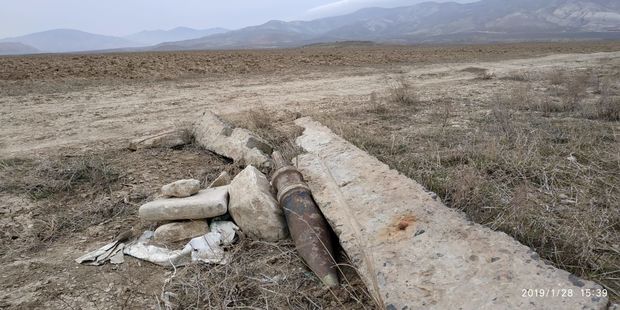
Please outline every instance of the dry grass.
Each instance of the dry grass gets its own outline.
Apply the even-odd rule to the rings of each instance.
[[[368,103],[369,107],[367,111],[370,113],[381,114],[388,112],[388,107],[386,103],[378,96],[377,92],[372,92],[369,96],[369,101]]]
[[[404,76],[400,76],[394,80],[388,80],[388,86],[389,98],[391,102],[406,106],[414,106],[419,103],[419,99],[414,87]]]
[[[228,309],[235,308],[258,309],[374,309],[371,299],[353,269],[343,266],[341,276],[344,284],[340,287],[331,290],[322,286],[319,279],[305,267],[303,261],[297,254],[291,240],[278,243],[269,243],[257,241],[242,240],[227,250],[232,260],[229,264],[216,266],[194,265],[176,271],[162,291],[162,306],[183,309]]]
[[[35,161],[24,159],[8,159],[0,162],[0,173],[6,177],[0,183],[0,190],[9,192],[24,193],[35,200],[46,198],[52,195],[64,193],[79,187],[89,188],[93,191],[109,191],[111,185],[119,180],[120,175],[103,157],[89,156],[88,157],[68,158],[60,160],[49,160]]]
[[[565,78],[560,82],[553,79],[540,82],[557,85],[559,92],[550,87],[534,87],[533,81],[515,83],[491,97],[488,103],[467,110],[454,104],[447,114],[443,105],[420,105],[421,112],[409,113],[405,110],[390,109],[379,118],[375,115],[352,112],[347,115],[353,119],[345,121],[323,116],[318,117],[337,133],[396,169],[420,182],[428,189],[438,194],[447,205],[464,211],[472,220],[507,233],[534,249],[545,259],[557,266],[602,284],[618,299],[620,283],[617,276],[620,271],[620,175],[620,143],[617,136],[618,89],[607,90],[601,95],[596,95],[597,85],[589,78],[590,72],[563,72],[550,75]],[[446,118],[467,120],[468,127],[447,125]],[[390,127],[383,126],[383,119],[391,119]],[[430,115],[431,124],[419,115]],[[588,118],[583,113],[590,109],[594,111]],[[480,109],[489,109],[487,114],[478,113]],[[417,124],[413,133],[411,123]]]
[[[326,289],[305,265],[290,241],[279,243],[252,242],[248,240],[244,240],[230,248],[233,261],[228,265],[212,267],[194,266],[185,269],[177,276],[173,278],[169,290],[173,295],[162,293],[162,300],[166,296],[174,296],[172,303],[177,303],[173,306],[185,309],[222,308],[245,308],[266,309],[270,308],[315,309],[372,309],[376,307],[356,272],[348,263],[341,264],[341,287],[332,290]],[[263,138],[290,160],[303,151],[296,145],[295,140],[303,131],[292,122],[301,115],[288,111],[270,111],[263,109],[256,109],[233,115],[227,115],[227,119],[237,126],[249,129]],[[338,261],[348,261],[342,258]]]
[[[526,82],[530,81],[534,79],[532,75],[529,71],[523,70],[519,70],[517,71],[510,72],[510,73],[501,79],[506,80],[522,82]]]
[[[294,125],[293,121],[301,115],[297,113],[285,110],[281,111],[271,111],[261,108],[260,108],[225,116],[236,126],[248,129],[264,139],[272,146],[274,150],[279,150],[286,159],[290,160],[302,152],[296,144],[295,140],[301,133],[301,128]]]
[[[117,185],[120,179],[120,174],[105,158],[94,156],[81,156],[77,157],[38,160],[23,160],[15,159],[2,161],[0,165],[0,173],[3,177],[0,183],[1,192],[18,196],[29,197],[33,202],[58,201],[62,203],[54,204],[45,203],[36,213],[46,215],[33,222],[33,226],[27,232],[19,231],[3,231],[0,239],[6,241],[5,245],[15,248],[34,249],[69,235],[117,217],[128,216],[131,212],[131,206],[128,202],[105,199]],[[95,196],[93,202],[74,209],[64,207],[63,202],[73,200],[78,193],[82,196]]]

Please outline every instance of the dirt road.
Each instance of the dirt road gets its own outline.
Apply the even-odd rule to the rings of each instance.
[[[308,114],[318,111],[330,110],[358,104],[366,100],[371,92],[384,90],[391,79],[403,75],[412,81],[424,96],[433,97],[435,93],[445,93],[466,85],[469,93],[485,93],[485,89],[480,89],[475,82],[479,75],[473,68],[485,69],[500,78],[521,71],[533,74],[557,67],[572,69],[596,65],[620,59],[620,51],[588,54],[565,54],[542,57],[491,62],[479,62],[390,67],[367,67],[301,74],[259,75],[231,79],[211,78],[118,85],[89,85],[79,89],[50,93],[34,93],[0,97],[0,157],[9,157],[63,147],[78,147],[85,144],[100,143],[124,143],[128,139],[192,121],[204,110],[209,109],[222,113],[228,113],[263,107],[280,107]]]

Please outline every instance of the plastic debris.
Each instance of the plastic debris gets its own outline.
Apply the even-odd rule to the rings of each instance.
[[[124,248],[125,244],[119,241],[114,241],[94,251],[88,253],[80,257],[75,260],[77,263],[89,265],[98,266],[102,265],[109,261],[113,264],[119,264],[124,262],[123,253]]]
[[[162,266],[170,267],[175,266],[182,266],[188,264],[191,260],[189,256],[191,252],[182,250],[175,250],[175,251],[149,244],[152,240],[154,235],[154,231],[145,231],[137,240],[128,244],[124,250],[124,254],[143,260]]]
[[[120,264],[124,262],[124,254],[165,267],[178,267],[186,265],[192,262],[202,262],[212,264],[228,264],[228,258],[227,254],[222,247],[232,244],[239,229],[233,222],[227,221],[214,221],[211,226],[211,231],[205,235],[191,239],[181,250],[172,250],[162,247],[150,244],[153,240],[154,236],[154,231],[146,231],[136,240],[127,244],[117,240],[83,256],[75,260],[78,263],[98,266],[103,264],[108,261],[113,264]]]
[[[191,252],[191,260],[195,262],[196,261],[212,264],[227,264],[228,261],[224,251],[221,247],[222,241],[222,234],[215,232],[210,232],[205,235],[193,239],[185,246],[184,251],[189,249]]]
[[[239,229],[234,223],[225,221],[212,222],[211,231],[203,236],[197,237],[190,240],[182,250],[172,250],[149,244],[153,239],[154,233],[151,231],[147,231],[137,240],[125,246],[123,253],[161,266],[170,267],[178,267],[186,265],[192,262],[202,262],[212,264],[227,264],[229,260],[221,245],[230,245],[234,240],[236,233]]]
[[[240,228],[231,221],[215,221],[211,223],[210,230],[212,232],[216,232],[221,234],[222,245],[229,245],[233,243],[236,233]]]

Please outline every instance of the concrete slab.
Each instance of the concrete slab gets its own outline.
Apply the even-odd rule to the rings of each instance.
[[[308,183],[319,206],[377,301],[387,309],[606,309],[608,302],[607,297],[595,297],[585,291],[603,289],[598,284],[578,278],[570,273],[547,264],[533,251],[507,235],[468,221],[462,212],[448,208],[431,197],[421,185],[401,174],[334,134],[327,128],[309,118],[302,118],[295,122],[306,130],[296,141],[307,153],[299,156],[297,162]]]

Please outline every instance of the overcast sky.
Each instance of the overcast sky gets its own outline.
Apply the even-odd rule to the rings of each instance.
[[[9,0],[0,2],[0,38],[59,28],[71,28],[100,34],[115,35],[126,35],[143,30],[168,29],[180,26],[199,28],[223,27],[233,29],[260,24],[273,19],[288,20],[304,20],[349,13],[361,8],[370,6],[393,7],[421,2],[424,0],[227,0],[223,1],[193,0]],[[472,2],[465,0],[459,0],[456,2]]]

